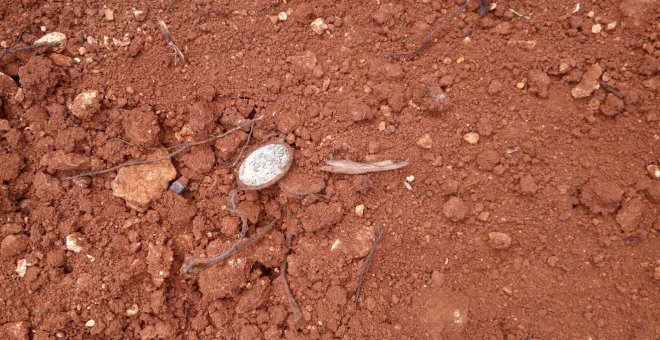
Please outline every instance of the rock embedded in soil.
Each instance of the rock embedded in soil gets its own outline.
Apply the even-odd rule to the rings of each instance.
[[[70,107],[72,114],[80,119],[87,120],[93,117],[93,115],[99,111],[101,107],[101,102],[102,96],[98,91],[94,90],[87,90],[77,95],[74,100]]]
[[[114,196],[123,198],[129,207],[138,210],[142,210],[148,206],[152,201],[159,199],[170,183],[176,177],[176,171],[170,159],[166,159],[158,162],[124,167],[120,169],[111,184]],[[164,150],[151,155],[151,159],[161,157],[167,153]]]
[[[311,29],[317,34],[319,35],[323,33],[328,27],[327,25],[322,18],[317,18],[311,22],[310,25]]]
[[[310,175],[301,168],[293,167],[287,174],[285,177],[278,182],[278,186],[287,194],[299,197],[303,197],[311,194],[315,194],[321,192],[325,188],[326,184],[322,178]]]
[[[430,149],[432,146],[432,141],[431,137],[429,133],[426,133],[419,137],[416,143],[420,148],[426,149]]]
[[[309,50],[302,52],[304,53],[289,56],[286,58],[286,62],[291,64],[293,70],[305,72],[310,72],[314,70],[317,64],[317,58],[315,53]]]
[[[19,174],[24,165],[22,157],[17,153],[0,153],[0,182],[5,181],[9,181],[15,179]]]
[[[30,240],[28,236],[24,235],[16,235],[10,234],[3,238],[0,244],[0,256],[5,257],[12,257],[20,254],[27,250]]]
[[[261,280],[258,282],[249,289],[242,292],[238,301],[236,305],[235,310],[237,314],[244,314],[254,310],[258,308],[268,301],[268,297],[270,293],[270,285],[269,281],[265,280]]]
[[[498,80],[492,80],[489,85],[488,89],[488,93],[491,95],[494,95],[498,93],[502,90],[503,84]]]
[[[529,71],[528,75],[529,87],[531,92],[537,95],[541,98],[548,98],[548,87],[551,82],[550,78],[545,72],[538,70],[534,69]]]
[[[152,281],[156,287],[160,287],[169,275],[171,266],[173,259],[173,251],[168,246],[160,244],[149,244],[146,260],[147,266],[147,272],[152,276]]]
[[[29,334],[29,328],[26,322],[21,321],[19,322],[11,322],[3,324],[0,328],[0,338],[8,340],[26,340],[30,339]]]
[[[62,74],[61,70],[55,67],[50,59],[42,56],[33,56],[24,65],[20,67],[18,71],[21,87],[27,99],[38,100],[44,99],[55,87],[60,81]]]
[[[605,101],[601,106],[600,104],[600,109],[603,114],[607,116],[614,116],[622,112],[625,106],[624,101],[612,93],[608,93]]]
[[[577,99],[582,98],[589,97],[594,91],[600,87],[599,83],[599,79],[603,72],[601,66],[598,64],[592,64],[586,71],[582,77],[581,81],[571,90],[572,97]]]
[[[486,149],[477,155],[476,162],[479,169],[488,171],[492,171],[499,162],[500,155],[496,151],[492,149]]]
[[[469,144],[473,145],[478,143],[480,136],[478,133],[474,132],[468,132],[463,136],[463,140]]]
[[[525,194],[532,195],[536,193],[539,188],[534,179],[531,175],[527,174],[523,176],[522,176],[520,180],[520,191]]]
[[[488,234],[489,240],[489,245],[494,249],[499,249],[497,250],[505,249],[509,248],[511,244],[512,240],[510,236],[508,234],[500,232],[491,232]]]
[[[624,203],[622,207],[618,212],[616,216],[616,220],[619,225],[624,232],[631,232],[635,230],[639,225],[642,219],[645,210],[645,206],[641,199],[637,197],[635,197]]]
[[[160,129],[158,121],[158,117],[151,109],[137,108],[138,109],[126,110],[122,110],[122,125],[125,134],[129,141],[138,145],[147,147],[156,145],[158,141]]]
[[[47,171],[50,173],[54,173],[58,171],[63,171],[80,170],[89,168],[91,164],[89,157],[83,155],[72,153],[68,153],[61,150],[57,150],[48,153],[43,156],[40,163],[42,166],[47,167]]]
[[[466,203],[461,198],[454,196],[449,199],[443,206],[443,213],[445,217],[455,222],[463,220],[467,215],[469,209]]]
[[[330,227],[339,223],[343,220],[343,209],[340,203],[335,202],[327,204],[320,202],[307,207],[302,218],[302,226],[305,231],[310,232],[315,232]]]
[[[647,171],[650,177],[654,179],[660,179],[660,168],[658,165],[652,164],[647,166]]]
[[[251,263],[246,262],[245,258],[235,257],[224,262],[206,269],[200,273],[198,281],[199,289],[206,300],[211,301],[230,297],[234,296],[247,281]],[[212,252],[207,255],[212,256],[216,252]],[[219,249],[216,251],[223,251]]]
[[[580,202],[589,208],[594,213],[606,214],[613,213],[619,206],[623,195],[623,191],[616,183],[609,181],[605,181],[597,179],[592,179],[582,187],[580,198]]]
[[[18,87],[13,79],[9,76],[4,73],[0,72],[0,98],[14,98],[15,95],[18,89]]]
[[[35,45],[40,44],[54,44],[53,50],[57,52],[62,52],[66,48],[67,42],[67,38],[65,34],[60,32],[53,32],[46,34],[34,42]]]

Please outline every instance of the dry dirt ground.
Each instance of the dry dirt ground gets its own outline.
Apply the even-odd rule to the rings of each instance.
[[[329,1],[166,0],[118,1],[4,0],[0,4],[0,330],[2,339],[172,338],[189,339],[656,339],[660,337],[660,170],[660,39],[660,11],[657,0],[491,1],[489,13],[482,19],[474,0],[414,57],[400,54],[414,51],[431,31],[462,6],[462,1],[416,0]],[[247,237],[266,237],[220,264],[190,275],[179,272],[187,256],[211,256],[228,248],[236,239],[241,220],[228,209],[228,194],[236,186],[235,161],[242,152],[271,141],[282,141],[294,148],[295,162],[287,177],[273,187],[237,195],[238,210],[248,219]],[[326,159],[410,161],[404,169],[361,175],[340,175],[319,170]],[[159,154],[182,143],[202,140],[240,125],[244,128],[217,140],[186,149],[171,159],[72,180],[69,176]],[[378,225],[384,231],[367,271],[359,300],[354,302],[360,271],[374,242]],[[27,48],[52,31],[65,34],[66,42]],[[284,290],[282,264],[286,259],[288,285],[301,310],[300,318]],[[175,179],[188,186],[180,195],[165,188]],[[166,42],[160,21],[168,28],[173,44]],[[252,129],[246,122],[261,116]]]

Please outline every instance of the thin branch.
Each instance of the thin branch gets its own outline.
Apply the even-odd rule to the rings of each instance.
[[[359,302],[359,299],[361,292],[362,287],[365,279],[366,273],[368,270],[370,262],[375,252],[377,246],[383,235],[383,231],[382,227],[378,224],[376,224],[377,229],[375,238],[372,246],[361,268],[358,283],[356,290],[355,296],[355,300],[356,306]]]
[[[158,23],[160,27],[164,37],[169,47],[173,50],[174,58],[174,65],[176,66],[180,57],[184,64],[186,63],[185,57],[177,45],[173,37],[172,37],[166,24],[162,19],[158,19]]]
[[[240,150],[238,155],[232,164],[232,167],[236,166],[236,165],[239,161],[240,160],[243,153],[250,143],[254,128],[255,123],[251,124],[247,139],[247,140]]]
[[[418,46],[412,53],[402,52],[393,53],[391,56],[397,58],[405,58],[414,59],[434,40],[438,33],[454,19],[460,15],[467,7],[470,1],[471,0],[466,0],[466,2],[457,9],[447,18],[434,27],[426,36]]]
[[[164,156],[152,159],[142,160],[133,160],[108,168],[101,170],[81,173],[76,175],[63,177],[64,180],[70,180],[82,177],[93,176],[103,174],[117,170],[127,166],[149,164],[158,162],[172,158],[184,151],[194,146],[211,143],[251,124],[252,124],[263,117],[259,116],[254,119],[249,121],[249,122],[235,127],[221,134],[213,135],[207,139],[199,141],[190,142],[178,145],[174,147],[175,151],[173,151]]]
[[[57,46],[60,44],[57,42],[43,42],[41,43],[40,43],[24,46],[10,48],[0,51],[0,59],[1,59],[8,55],[13,55],[19,52],[26,51],[30,51],[41,47],[48,46],[48,47],[53,46]]]
[[[281,265],[280,270],[280,278],[286,295],[289,302],[292,306],[294,310],[294,321],[298,321],[302,319],[302,312],[299,305],[296,300],[291,291],[286,277],[288,264],[286,258]]]
[[[599,80],[599,84],[602,86],[604,90],[613,94],[619,98],[621,99],[625,99],[626,97],[626,95],[621,92],[608,84],[604,81],[603,80]]]
[[[274,219],[266,225],[258,235],[244,242],[243,241],[247,232],[248,226],[247,222],[243,214],[238,214],[242,221],[242,227],[237,240],[226,250],[221,253],[208,258],[192,257],[188,257],[179,272],[186,274],[189,273],[198,272],[222,261],[252,246],[260,240],[270,231],[276,220]]]

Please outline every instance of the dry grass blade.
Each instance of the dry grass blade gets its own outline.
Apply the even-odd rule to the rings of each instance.
[[[176,66],[180,57],[184,64],[186,63],[185,57],[177,45],[173,37],[172,37],[166,24],[162,19],[158,19],[158,23],[160,27],[164,37],[169,47],[173,50],[174,56],[174,65]]]
[[[355,302],[357,306],[361,292],[361,291],[370,262],[375,252],[377,246],[383,235],[383,230],[381,226],[377,224],[376,236],[375,237],[374,242],[361,268],[360,273],[358,284],[356,289],[355,298]]]
[[[375,162],[356,162],[348,160],[327,160],[326,165],[321,167],[321,170],[334,173],[349,174],[353,175],[393,170],[402,168],[410,164],[406,161],[400,162],[394,162],[390,160]]]

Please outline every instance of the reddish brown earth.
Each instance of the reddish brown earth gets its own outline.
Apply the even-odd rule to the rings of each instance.
[[[20,1],[0,3],[0,42],[3,49],[31,45],[46,32],[62,32],[69,38],[65,48],[47,47],[6,55],[0,62],[0,334],[3,339],[104,338],[265,339],[395,338],[534,339],[651,339],[660,337],[660,182],[647,167],[660,164],[660,12],[654,0],[586,1],[574,14],[575,1],[499,1],[484,19],[479,17],[476,0],[413,60],[390,58],[392,52],[412,52],[431,29],[461,5],[461,1],[408,0],[404,1],[117,1]],[[249,220],[249,238],[274,218],[277,225],[258,244],[199,274],[185,275],[178,273],[186,255],[211,256],[226,249],[236,238],[240,220],[226,209],[228,193],[236,186],[234,160],[248,138],[249,127],[207,145],[197,146],[154,168],[128,168],[116,182],[117,172],[71,180],[62,177],[151,156],[156,150],[222,132],[262,115],[253,132],[249,147],[283,139],[296,150],[291,177],[268,189],[238,195],[238,207]],[[356,176],[323,173],[318,168],[329,158],[363,161],[408,160],[411,165],[400,170]],[[372,244],[378,222],[385,232],[370,265],[358,305],[353,301],[361,267]],[[289,287],[303,310],[298,322],[284,292],[279,267],[287,258]],[[165,21],[187,61],[177,63],[158,26],[158,19]],[[189,186],[180,197],[165,188],[174,173]],[[316,35],[309,23],[321,17],[328,28]],[[141,191],[131,199],[118,191]],[[290,11],[285,22],[276,19],[282,11]]]

